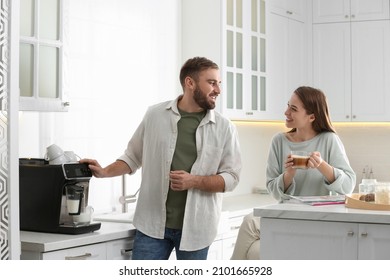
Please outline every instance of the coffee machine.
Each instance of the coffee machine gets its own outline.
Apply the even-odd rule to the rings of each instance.
[[[88,205],[89,181],[93,174],[86,164],[76,163],[50,164],[46,159],[19,159],[19,192],[20,214],[20,230],[55,233],[72,234],[81,234],[95,231],[100,229],[101,223],[86,221],[80,221],[80,217],[84,215]]]

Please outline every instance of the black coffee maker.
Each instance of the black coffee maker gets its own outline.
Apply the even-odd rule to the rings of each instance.
[[[19,159],[19,192],[20,214],[20,230],[55,233],[78,234],[92,232],[100,229],[102,223],[90,222],[79,223],[75,221],[74,217],[79,217],[84,211],[88,203],[89,182],[92,175],[91,171],[86,164],[74,163],[67,163],[56,165],[52,165],[44,159]]]

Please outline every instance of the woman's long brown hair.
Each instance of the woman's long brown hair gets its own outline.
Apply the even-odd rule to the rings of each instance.
[[[314,114],[315,118],[312,124],[314,129],[317,133],[326,132],[331,132],[336,133],[336,132],[331,122],[327,103],[327,99],[325,95],[321,90],[314,88],[306,86],[302,86],[297,88],[294,92],[302,102],[307,114]],[[293,128],[288,132],[295,132],[297,128]]]

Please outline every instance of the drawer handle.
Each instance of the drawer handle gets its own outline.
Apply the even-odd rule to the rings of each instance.
[[[364,232],[362,233],[361,234],[362,237],[367,237],[368,235],[368,233],[366,232]]]
[[[121,249],[121,251],[120,251],[122,256],[132,256],[132,249]]]
[[[347,235],[349,236],[353,236],[354,234],[354,232],[352,231],[348,231]]]
[[[65,256],[65,260],[85,260],[87,258],[92,256],[92,254],[90,253],[85,253],[85,254],[77,256]]]

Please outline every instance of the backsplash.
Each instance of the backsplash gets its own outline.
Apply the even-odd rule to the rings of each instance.
[[[352,123],[334,123],[336,130],[344,145],[352,167],[357,175],[357,186],[361,182],[362,176],[362,172],[366,165],[370,166],[374,173],[375,178],[379,181],[390,181],[390,147],[389,143],[390,133],[390,124],[382,123],[369,124],[361,123],[356,124]],[[252,192],[255,187],[265,187],[266,175],[265,177],[266,161],[268,156],[268,152],[272,137],[277,133],[283,131],[288,131],[283,123],[235,122],[239,133],[243,160],[243,169],[240,184],[232,194],[226,194],[227,196],[248,193]]]

